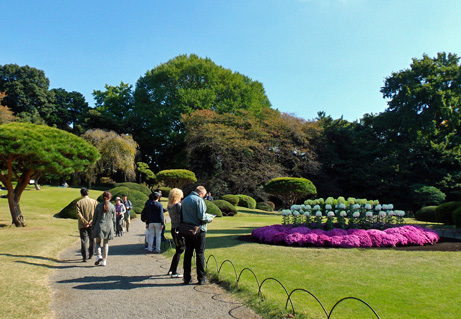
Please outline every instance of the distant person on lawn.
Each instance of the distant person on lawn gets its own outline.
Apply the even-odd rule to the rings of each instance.
[[[95,264],[96,265],[106,266],[106,262],[107,260],[109,247],[108,245],[110,240],[114,239],[114,233],[116,226],[116,213],[114,205],[109,201],[112,197],[111,193],[106,190],[103,194],[103,202],[99,203],[96,207],[95,212],[93,218],[92,229],[94,237],[98,246],[98,255]]]
[[[87,262],[87,259],[91,259],[94,253],[94,239],[92,233],[92,222],[95,209],[98,203],[96,200],[89,198],[89,191],[85,188],[81,188],[80,192],[82,199],[76,203],[76,209],[78,220],[78,226],[80,234],[81,244],[81,253],[83,258],[83,262]]]
[[[206,190],[203,186],[199,186],[186,197],[182,203],[182,213],[183,223],[200,226],[198,233],[193,237],[185,237],[185,243],[186,247],[184,259],[184,284],[191,284],[191,263],[194,249],[196,253],[196,267],[198,284],[202,285],[206,283],[205,271],[204,267],[205,265],[205,256],[204,258],[207,226],[206,224],[212,222],[213,220],[212,216],[206,214],[207,207],[203,199],[206,195]]]

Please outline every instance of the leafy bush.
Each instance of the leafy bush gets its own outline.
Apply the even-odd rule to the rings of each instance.
[[[270,212],[274,211],[273,210],[272,206],[269,203],[265,202],[259,202],[256,204],[256,208],[262,210]]]
[[[60,218],[64,218],[77,219],[76,204],[80,199],[83,199],[80,197],[75,199],[59,212],[58,215]]]
[[[461,202],[459,201],[454,201],[452,202],[448,202],[438,206],[436,209],[436,216],[437,222],[448,224],[452,224],[454,223],[452,217],[453,212],[459,207],[461,207]]]
[[[168,197],[171,190],[171,188],[167,187],[160,187],[157,189],[161,190],[162,194],[162,197]]]
[[[272,207],[272,211],[273,209],[274,211],[276,206],[275,203],[271,201],[267,201],[266,203],[270,205]]]
[[[306,196],[316,194],[317,190],[314,184],[309,180],[304,178],[288,177],[280,177],[270,180],[264,187],[264,191],[277,197],[287,204],[292,205],[297,202],[298,199]]]
[[[133,190],[139,191],[143,193],[148,196],[151,194],[151,191],[147,186],[135,183],[129,182],[126,182],[122,183],[117,183],[113,186],[116,187],[126,187]]]
[[[437,188],[433,186],[428,186],[420,184],[416,184],[412,186],[412,201],[416,208],[427,206],[437,206],[441,204],[445,200],[446,196],[444,193]]]
[[[233,195],[230,194],[222,196],[222,200],[224,200],[235,206],[237,206],[239,203],[239,197],[237,195]]]
[[[143,208],[145,203],[148,199],[147,195],[139,191],[127,188],[128,187],[115,187],[115,188],[108,190],[111,192],[112,196],[112,202],[115,201],[116,196],[121,197],[122,194],[126,194],[129,200],[132,202],[133,206],[133,212],[129,215],[133,218],[136,218],[136,215],[132,213],[134,212],[140,214]],[[102,194],[96,199],[100,202],[103,200],[102,195]]]
[[[437,206],[425,206],[427,207],[423,207],[415,213],[415,219],[420,221],[433,222],[437,222],[436,214],[436,210]]]
[[[221,210],[223,215],[226,216],[233,216],[237,214],[237,211],[234,205],[225,200],[214,200],[213,203]]]
[[[453,212],[452,217],[453,221],[456,227],[457,228],[461,228],[461,207],[459,207]]]
[[[163,182],[167,185],[172,187],[183,188],[185,185],[193,183],[197,181],[196,177],[194,172],[188,170],[182,169],[173,169],[169,170],[163,170],[157,173],[156,176],[158,181]]]
[[[204,200],[207,207],[206,213],[208,214],[215,215],[218,217],[222,217],[223,215],[223,214],[219,207],[212,202],[214,201]]]
[[[244,207],[246,207],[252,209],[256,208],[256,200],[251,197],[250,196],[241,194],[239,194],[235,195],[239,197],[239,206]]]

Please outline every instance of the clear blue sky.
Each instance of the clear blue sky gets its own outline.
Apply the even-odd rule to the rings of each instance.
[[[262,83],[274,108],[307,119],[314,119],[320,110],[335,118],[343,117],[351,121],[361,118],[365,113],[383,112],[387,105],[379,91],[386,77],[392,73],[409,67],[412,57],[421,58],[424,53],[433,56],[442,51],[461,54],[461,1],[457,0],[246,0],[194,0],[78,1],[54,1],[44,0],[10,1],[0,0],[3,15],[0,20],[1,32],[0,64],[28,65],[43,70],[50,81],[50,88],[61,88],[82,93],[93,106],[92,90],[103,90],[105,84],[118,85],[122,81],[133,85],[147,71],[178,55],[194,53],[202,57],[208,57],[217,64],[250,77]]]

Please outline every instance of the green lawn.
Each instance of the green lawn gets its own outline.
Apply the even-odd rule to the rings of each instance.
[[[324,249],[271,246],[241,240],[239,236],[250,234],[253,228],[282,222],[280,217],[273,214],[240,209],[239,215],[235,217],[216,218],[209,226],[206,256],[213,254],[217,258],[219,265],[226,259],[232,260],[236,266],[238,274],[245,266],[254,270],[260,281],[268,277],[276,277],[291,291],[296,288],[304,288],[315,294],[329,311],[340,298],[351,296],[360,298],[370,304],[382,318],[461,318],[461,292],[461,252],[423,252],[386,249]],[[0,304],[1,316],[7,318],[52,318],[49,308],[51,292],[47,285],[47,275],[58,266],[57,253],[78,240],[77,221],[60,219],[52,217],[80,194],[78,189],[49,187],[43,187],[41,191],[26,190],[20,203],[28,226],[24,228],[12,227],[6,199],[0,199],[0,265]],[[251,273],[245,272],[242,276],[243,297],[266,317],[279,317],[285,305],[286,295],[276,283],[267,281],[263,288],[265,302],[258,302],[256,284]],[[331,318],[375,318],[364,305],[347,301],[338,306]],[[311,318],[325,318],[320,307],[306,293],[298,292],[293,298],[296,309],[301,315],[305,312]],[[225,263],[220,274],[220,279],[231,282],[236,280],[231,264]],[[213,260],[209,262],[210,277],[217,271]],[[92,191],[89,196],[95,198],[101,191]],[[165,257],[170,256],[172,252],[168,252]]]

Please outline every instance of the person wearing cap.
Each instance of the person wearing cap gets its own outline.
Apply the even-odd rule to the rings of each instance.
[[[116,197],[115,201],[116,217],[116,236],[123,236],[123,221],[126,210],[125,205],[121,202],[121,198],[120,197]]]
[[[130,217],[131,211],[133,208],[132,202],[131,201],[127,199],[127,195],[126,194],[122,194],[122,202],[124,205],[126,209],[125,215],[124,218],[125,224],[125,228],[127,232],[129,231],[130,221]]]
[[[149,233],[148,240],[148,253],[160,253],[161,237],[161,232],[163,228],[164,223],[163,206],[159,203],[160,195],[157,191],[151,194],[149,204],[146,206],[147,210],[147,219],[146,223],[148,226]],[[155,239],[155,252],[153,249],[154,237]]]

